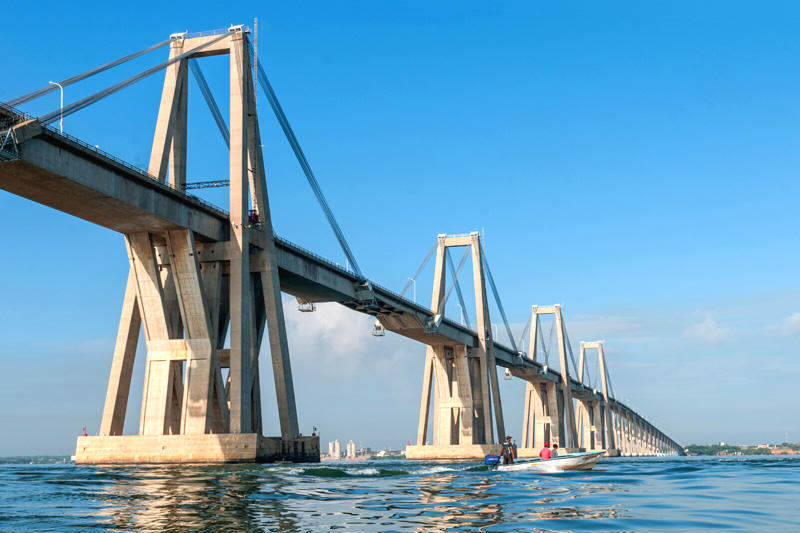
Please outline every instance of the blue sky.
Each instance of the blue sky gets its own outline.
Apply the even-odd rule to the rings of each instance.
[[[691,2],[429,3],[425,2],[264,4],[198,2],[187,12],[179,4],[69,5],[62,2],[16,3],[3,8],[14,29],[6,34],[0,102],[155,43],[177,30],[201,31],[259,19],[259,55],[359,262],[369,278],[399,290],[441,232],[485,231],[488,255],[510,321],[520,330],[532,304],[564,303],[572,341],[605,339],[615,392],[682,443],[724,440],[742,442],[800,440],[795,391],[800,324],[797,209],[800,129],[799,8],[795,3]],[[0,267],[0,357],[6,378],[0,392],[0,423],[6,430],[0,454],[69,453],[82,424],[97,432],[127,268],[122,236],[0,192],[0,232],[5,252]],[[290,301],[288,317],[302,430],[321,427],[323,436],[396,447],[414,436],[425,347],[390,335],[381,340],[368,336],[369,320],[332,305],[311,315],[293,312]],[[343,264],[343,257],[263,97],[259,101],[274,223],[278,234]],[[65,120],[65,130],[122,158],[146,167],[163,76],[158,74]],[[224,178],[228,166],[224,146],[195,85],[190,86],[189,175],[194,180]],[[162,49],[97,78],[66,88],[68,103],[165,59]],[[507,426],[517,435],[521,421],[522,383],[502,383]],[[202,65],[223,110],[227,108],[226,59],[210,57]],[[274,433],[277,425],[269,376],[264,377],[265,426]],[[55,92],[23,108],[39,115],[58,107]],[[431,270],[417,282],[417,299],[429,303]],[[220,205],[227,203],[224,189],[203,196]],[[131,409],[137,412],[140,382],[135,382]]]

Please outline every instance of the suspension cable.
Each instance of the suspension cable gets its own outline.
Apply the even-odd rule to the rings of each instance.
[[[509,340],[515,353],[519,351],[511,331],[502,303],[499,297],[498,293],[486,256],[485,251],[483,246],[481,246],[481,250],[483,258],[483,262],[494,297],[504,323]]]
[[[415,272],[412,277],[410,277],[400,294],[402,298],[408,290],[416,280],[416,279],[427,264],[430,260],[433,254],[436,250],[438,244],[434,244],[425,257]]]
[[[72,77],[66,79],[57,83],[63,87],[67,86],[104,71],[162,47],[169,43],[171,39],[166,40],[155,44],[137,52],[113,61]],[[50,84],[47,86],[36,90],[8,102],[5,105],[14,107],[32,100],[57,89],[56,84]]]
[[[364,276],[338,223],[333,214],[305,155],[292,129],[260,62],[256,62],[259,84],[267,97],[273,111],[311,187],[343,251],[358,277],[363,280]]]
[[[189,63],[193,75],[214,119],[226,145],[230,150],[230,136],[228,127],[212,94],[208,84],[199,64],[196,60],[190,60]]]
[[[157,72],[178,61],[185,59],[199,50],[207,47],[227,37],[229,34],[223,34],[218,37],[196,47],[182,54],[176,56],[168,60],[94,94],[40,117],[39,121],[44,125],[71,114],[92,104]]]

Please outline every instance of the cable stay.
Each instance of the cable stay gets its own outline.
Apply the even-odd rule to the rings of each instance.
[[[543,333],[541,326],[541,322],[537,322],[537,339],[539,339],[539,345],[544,353],[545,359],[545,366],[549,367],[549,360],[550,352],[549,347],[552,347],[554,345],[555,329],[555,321],[552,321],[546,341],[545,341]]]
[[[155,73],[174,63],[189,57],[198,51],[211,45],[227,37],[227,34],[223,34],[209,41],[146,70],[98,92],[45,115],[38,119],[44,125],[48,124],[62,117],[65,117],[90,105]]]
[[[562,329],[565,340],[566,347],[572,364],[577,376],[577,368],[578,366],[576,362],[570,340],[567,331],[564,318],[562,312]]]
[[[616,398],[616,395],[614,394],[613,387],[610,375],[608,372],[608,362],[609,361],[605,360],[605,376],[608,388],[609,393],[609,397]],[[605,357],[605,353],[604,351],[604,355]]]
[[[520,353],[524,352],[525,342],[525,337],[529,330],[531,323],[531,314],[529,314],[527,321],[519,337],[519,345],[524,349]],[[532,350],[532,347],[528,346],[529,350]]]
[[[468,255],[469,249],[467,248],[459,263],[454,271],[452,271],[452,264],[451,267],[452,277],[454,282],[450,284],[444,298],[444,304],[446,304],[453,290],[456,286],[456,281],[460,272],[464,265]],[[445,262],[451,262],[451,259],[449,255],[449,251],[445,249]]]
[[[416,279],[425,267],[430,260],[437,248],[437,244],[434,244],[425,257],[415,272],[412,277],[408,278],[408,281],[400,293],[400,295],[402,298],[405,294],[416,280]]]
[[[58,85],[65,87],[72,84],[109,69],[133,59],[167,45],[171,39],[166,40],[129,55],[105,64],[85,72],[58,82]],[[5,105],[14,107],[32,100],[57,89],[57,85],[53,84],[49,85],[12,100],[8,101]]]
[[[592,382],[593,384],[592,375],[590,371],[590,366],[588,361],[584,356],[584,360],[582,362],[584,368],[578,368],[576,371],[575,379],[581,383],[588,387],[593,388]],[[581,370],[583,370],[583,376],[581,376]]]
[[[445,305],[453,288],[455,288],[458,298],[465,324],[469,328],[471,327],[466,307],[458,278],[459,274],[467,259],[471,248],[466,247],[463,255],[457,267],[454,270],[452,259],[447,248],[445,250],[446,255],[445,259],[451,271],[452,283],[445,297]]]
[[[190,60],[189,63],[193,75],[214,119],[226,145],[230,150],[230,136],[229,129],[212,94],[208,84],[199,64],[196,60]]]
[[[305,155],[292,129],[259,60],[256,64],[259,84],[267,97],[271,107],[301,167],[342,249],[355,273],[363,281],[365,278],[338,223],[333,214]],[[252,55],[252,45],[248,44]]]
[[[493,278],[483,246],[481,246],[481,250],[484,267],[497,305],[504,323],[508,337],[514,351],[518,353],[519,351],[513,336],[501,301]]]

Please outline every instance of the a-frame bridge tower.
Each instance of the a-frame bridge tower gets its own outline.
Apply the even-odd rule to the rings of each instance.
[[[262,152],[247,30],[238,26],[225,34],[191,38],[174,34],[170,44],[170,59],[182,57],[167,67],[149,165],[149,174],[181,191],[186,184],[188,61],[195,58],[214,55],[230,56],[229,178],[230,182],[229,239],[216,242],[201,241],[188,220],[185,228],[125,232],[130,268],[99,436],[78,438],[76,463],[128,462],[196,462],[290,460],[319,461],[319,437],[300,437],[285,326]],[[265,330],[268,335],[282,437],[263,437],[258,356]],[[140,328],[144,331],[147,356],[138,435],[122,436]]]

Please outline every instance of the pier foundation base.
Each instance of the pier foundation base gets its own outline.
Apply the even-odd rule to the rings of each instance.
[[[619,449],[618,449],[611,448],[606,450],[605,456],[610,457],[620,457],[621,453]]]
[[[498,444],[492,444],[488,445],[478,444],[466,444],[464,445],[410,445],[406,447],[406,459],[419,460],[451,460],[474,459],[482,459],[487,455],[492,454],[499,455],[502,447]]]
[[[283,439],[279,437],[264,437],[254,433],[241,434],[156,435],[104,436],[94,436],[78,437],[74,463],[80,464],[217,463],[247,463],[284,461],[303,462],[320,462],[319,437],[299,437],[291,439]]]

